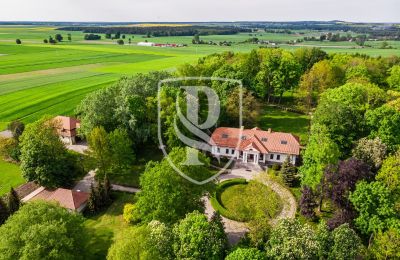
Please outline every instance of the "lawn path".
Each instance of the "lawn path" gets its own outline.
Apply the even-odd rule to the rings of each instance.
[[[289,190],[280,184],[272,180],[267,176],[263,176],[261,173],[260,175],[258,175],[256,179],[265,185],[269,187],[281,198],[283,205],[283,207],[280,213],[275,218],[271,220],[271,225],[276,225],[279,221],[279,220],[287,218],[295,218],[297,207],[296,199],[295,198]]]

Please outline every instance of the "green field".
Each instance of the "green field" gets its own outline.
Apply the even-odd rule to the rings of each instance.
[[[25,182],[26,181],[22,178],[21,173],[19,166],[11,163],[6,162],[1,159],[0,160],[0,197],[8,192],[9,192],[11,187],[17,187]]]
[[[73,32],[59,31],[54,27],[32,26],[0,26],[0,129],[4,129],[8,122],[15,119],[20,119],[26,122],[31,122],[46,114],[57,115],[73,115],[76,106],[86,94],[103,87],[110,85],[123,75],[127,75],[154,70],[174,70],[178,65],[188,62],[195,62],[198,58],[208,54],[227,51],[240,52],[247,52],[260,46],[243,42],[252,37],[279,43],[280,47],[287,49],[299,48],[304,45],[320,46],[328,52],[364,53],[376,56],[400,55],[400,45],[396,42],[389,42],[395,49],[378,49],[380,42],[368,42],[372,47],[360,49],[354,43],[348,42],[334,43],[306,42],[296,46],[284,44],[285,41],[300,39],[307,35],[315,35],[315,32],[303,32],[306,34],[259,33],[253,34],[243,33],[235,35],[218,35],[200,36],[203,41],[233,41],[232,46],[198,45],[192,45],[192,36],[168,37],[158,37],[146,39],[153,42],[164,43],[186,43],[188,47],[176,48],[137,47],[136,42],[145,40],[142,35],[127,35],[126,38],[132,38],[132,44],[117,45],[115,40],[105,39],[104,35],[100,41],[83,41],[83,32]],[[44,44],[42,40],[57,33],[61,33],[66,40],[67,34],[71,33],[72,41],[66,41],[54,45]],[[22,40],[22,45],[17,45],[14,40],[18,38]]]

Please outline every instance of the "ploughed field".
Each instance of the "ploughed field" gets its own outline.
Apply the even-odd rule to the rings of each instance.
[[[4,129],[11,120],[20,119],[25,122],[31,122],[46,114],[55,115],[72,115],[75,108],[85,95],[97,89],[110,85],[123,75],[127,75],[154,70],[174,70],[178,65],[188,62],[194,62],[200,57],[211,53],[228,51],[239,52],[247,52],[254,48],[258,48],[258,44],[244,43],[248,38],[255,37],[263,40],[276,41],[285,41],[298,39],[312,33],[307,31],[305,35],[296,34],[260,33],[251,36],[245,33],[234,35],[219,35],[201,36],[201,40],[218,42],[223,41],[233,41],[232,46],[205,45],[193,45],[191,36],[158,37],[146,39],[141,35],[126,35],[125,45],[121,46],[116,44],[116,40],[105,39],[103,34],[101,40],[95,41],[83,41],[83,32],[73,32],[59,31],[53,27],[31,26],[0,26],[0,130]],[[326,43],[312,42],[307,42],[308,45],[318,45],[328,52],[357,52],[369,54],[386,56],[395,54],[400,55],[400,46],[393,42],[388,42],[397,49],[383,50],[374,48],[364,49],[357,49],[354,43],[341,43],[337,46],[331,46]],[[174,48],[139,47],[135,43],[145,40],[160,43],[185,43],[188,47]],[[64,38],[63,42],[54,45],[42,43],[50,36],[54,37],[59,32]],[[279,47],[291,49],[301,47],[283,44]],[[15,39],[21,39],[22,45],[15,44]],[[67,33],[71,34],[72,40],[68,42]],[[129,37],[132,43],[128,44]]]

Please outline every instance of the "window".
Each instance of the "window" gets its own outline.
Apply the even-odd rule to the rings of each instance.
[[[225,153],[228,154],[229,154],[229,149],[226,149]]]
[[[228,135],[226,134],[222,134],[222,138],[228,138]]]
[[[262,138],[261,139],[262,142],[267,142],[268,139],[264,137]]]
[[[232,149],[231,152],[231,154],[234,154],[234,149]]]
[[[242,135],[241,138],[242,140],[246,140],[246,136]]]
[[[218,146],[217,151],[219,154],[220,152],[220,148]]]
[[[280,155],[277,155],[277,160],[280,160]]]
[[[281,140],[281,144],[286,145],[287,143],[287,141],[285,140]]]
[[[274,154],[270,154],[270,159],[274,159]]]

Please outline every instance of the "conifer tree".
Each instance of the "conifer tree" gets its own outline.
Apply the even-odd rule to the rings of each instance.
[[[97,210],[97,198],[96,191],[93,185],[94,184],[91,184],[90,195],[88,201],[88,208],[91,213],[95,213]]]
[[[111,184],[109,180],[107,173],[104,178],[103,185],[103,201],[105,205],[109,205],[111,201]]]
[[[297,179],[296,176],[296,170],[294,166],[290,163],[289,158],[288,156],[282,165],[281,170],[281,174],[284,180],[285,184],[289,186],[290,187],[294,186]]]
[[[10,215],[6,205],[2,198],[0,198],[0,225],[1,225],[6,221],[9,216]]]
[[[20,200],[16,192],[12,187],[11,189],[7,196],[7,200],[6,202],[8,210],[10,215],[16,212],[20,207]]]

